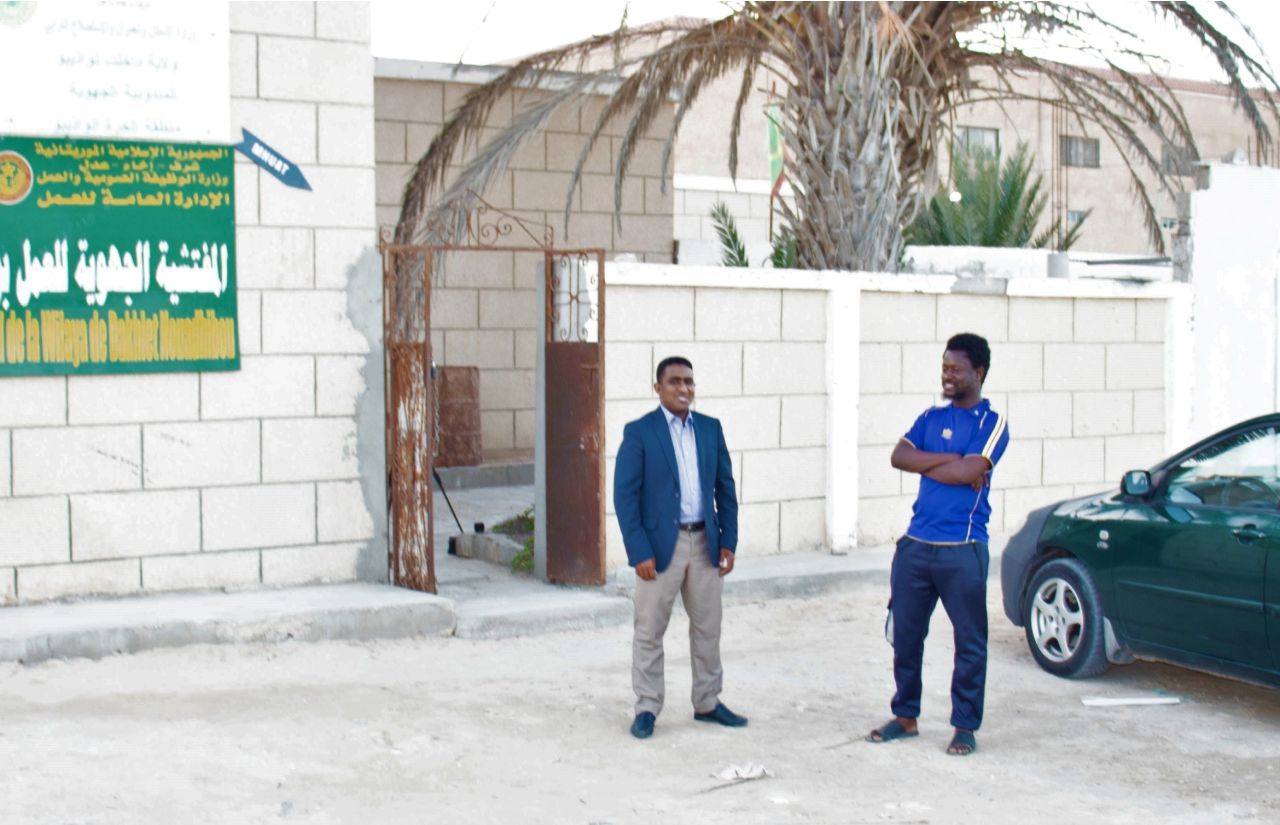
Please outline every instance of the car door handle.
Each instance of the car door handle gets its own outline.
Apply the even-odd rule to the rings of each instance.
[[[1240,528],[1232,530],[1232,534],[1242,543],[1248,543],[1257,540],[1262,540],[1267,537],[1265,533],[1257,529],[1255,525],[1247,524]]]

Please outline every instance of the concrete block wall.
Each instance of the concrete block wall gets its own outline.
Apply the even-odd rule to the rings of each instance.
[[[0,603],[21,603],[80,596],[386,578],[386,543],[380,521],[383,474],[381,412],[361,413],[372,398],[381,410],[380,297],[375,240],[373,81],[367,3],[231,3],[231,135],[246,126],[303,168],[313,191],[289,189],[238,154],[235,168],[239,333],[243,368],[236,372],[0,379]]]
[[[991,493],[993,531],[1016,531],[1028,511],[1051,501],[1117,486],[1123,471],[1150,466],[1165,455],[1167,300],[1157,292],[1151,297],[1049,297],[866,291],[861,302],[860,499],[859,541],[869,544],[888,542],[906,529],[919,479],[889,466],[889,453],[920,412],[938,402],[942,354],[947,337],[966,330],[985,335],[992,347],[992,367],[984,392],[998,411],[1007,415],[1012,441],[996,470]]]
[[[673,196],[669,178],[664,191],[660,165],[661,139],[641,138],[622,191],[621,226],[613,221],[613,163],[622,141],[624,124],[610,123],[585,165],[581,183],[573,195],[570,221],[566,230],[563,215],[570,178],[585,136],[593,128],[600,103],[562,111],[520,147],[484,200],[530,225],[535,238],[511,223],[511,234],[496,238],[496,246],[538,246],[549,228],[555,245],[562,248],[604,247],[610,258],[623,254],[652,263],[672,260],[671,220]],[[433,356],[439,365],[479,367],[482,446],[487,460],[499,460],[512,454],[529,455],[535,443],[533,430],[536,339],[544,313],[536,298],[536,278],[541,253],[494,251],[450,254],[435,270],[432,297]],[[414,164],[426,151],[444,121],[474,85],[495,76],[498,70],[475,67],[456,75],[453,66],[378,59],[375,84],[377,187],[377,218],[379,225],[394,226],[398,219],[401,196]],[[491,118],[492,134],[549,92],[529,88],[499,100]],[[668,112],[653,125],[652,135],[665,135],[672,112]],[[457,159],[455,174],[470,157],[470,153]],[[489,226],[498,218],[491,213],[484,221]]]

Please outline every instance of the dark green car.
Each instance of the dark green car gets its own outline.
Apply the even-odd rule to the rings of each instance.
[[[1244,421],[1198,443],[1151,469],[1126,472],[1120,490],[1068,501],[1032,512],[1004,551],[1001,564],[1004,610],[1015,625],[1023,626],[1032,654],[1044,670],[1065,677],[1090,677],[1104,672],[1110,663],[1126,663],[1136,658],[1158,660],[1280,687],[1280,413]]]

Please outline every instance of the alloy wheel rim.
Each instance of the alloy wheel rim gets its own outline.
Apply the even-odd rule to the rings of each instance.
[[[1084,636],[1085,618],[1079,595],[1073,586],[1063,578],[1055,577],[1044,581],[1036,592],[1032,600],[1030,621],[1036,646],[1045,658],[1056,663],[1062,663],[1070,659],[1079,648]]]

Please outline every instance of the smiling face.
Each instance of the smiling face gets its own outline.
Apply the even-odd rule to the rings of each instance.
[[[654,387],[663,407],[683,420],[687,415],[695,393],[695,387],[692,368],[676,363],[667,365]]]
[[[985,371],[981,368],[974,369],[967,353],[956,350],[947,350],[943,356],[942,383],[942,395],[962,407],[973,406],[981,397],[982,383]]]

